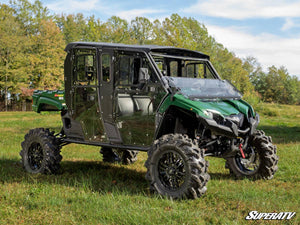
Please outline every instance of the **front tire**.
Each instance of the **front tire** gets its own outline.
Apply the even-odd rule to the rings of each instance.
[[[199,148],[187,135],[177,134],[169,134],[163,136],[154,142],[153,147],[148,152],[148,158],[145,164],[147,171],[146,178],[150,183],[150,189],[161,195],[166,196],[172,199],[178,199],[189,198],[196,199],[205,193],[207,189],[205,184],[209,181],[209,176],[207,172],[208,162],[204,160],[204,150]]]
[[[237,178],[241,178],[245,177],[253,179],[272,179],[275,173],[278,169],[278,160],[279,158],[276,153],[276,146],[272,144],[271,137],[265,135],[264,131],[257,130],[255,134],[251,137],[248,144],[248,148],[245,150],[245,154],[246,158],[244,159],[239,155],[227,159],[226,163],[226,167],[230,170],[230,173],[235,175]]]
[[[21,143],[22,149],[20,153],[22,164],[27,172],[35,174],[39,173],[48,174],[57,174],[60,168],[60,163],[62,159],[60,152],[61,147],[59,143],[53,134],[53,132],[48,131],[50,129],[38,128],[37,129],[33,129],[28,132],[25,136],[25,140]]]

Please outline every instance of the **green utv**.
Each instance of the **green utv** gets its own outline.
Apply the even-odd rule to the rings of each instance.
[[[162,195],[173,199],[190,198],[198,198],[206,192],[206,185],[209,179],[208,166],[205,156],[223,157],[226,161],[226,166],[235,177],[255,179],[271,179],[277,170],[278,157],[272,139],[256,128],[260,118],[250,105],[241,99],[243,95],[228,81],[221,79],[209,61],[209,56],[199,52],[174,47],[129,45],[105,43],[89,43],[79,42],[68,44],[66,48],[67,55],[65,61],[65,92],[66,108],[61,111],[63,126],[61,132],[56,135],[48,129],[41,128],[30,130],[22,144],[21,156],[23,165],[29,173],[57,173],[60,168],[61,157],[60,152],[62,146],[72,143],[100,146],[104,161],[130,164],[137,160],[137,151],[145,151],[149,154],[145,165],[147,169],[146,178],[150,184],[150,189]]]
[[[64,91],[62,90],[36,90],[33,92],[32,99],[32,107],[33,111],[39,113],[43,111],[61,111],[67,108],[64,99]]]

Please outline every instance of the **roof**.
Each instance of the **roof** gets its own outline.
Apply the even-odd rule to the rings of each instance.
[[[93,47],[107,49],[128,50],[132,50],[149,52],[165,54],[171,55],[182,56],[193,57],[200,58],[209,59],[209,56],[205,54],[198,51],[188,50],[189,49],[180,48],[169,46],[147,45],[130,45],[118,43],[113,43],[93,42],[74,42],[70,43],[66,46],[65,51],[68,52],[73,48],[78,47]]]

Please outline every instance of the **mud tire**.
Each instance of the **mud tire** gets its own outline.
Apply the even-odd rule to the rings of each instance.
[[[248,169],[243,162],[243,159],[238,155],[234,157],[226,159],[226,165],[225,167],[229,169],[231,174],[238,178],[244,178],[244,177],[256,180],[257,179],[268,179],[266,180],[272,179],[275,173],[278,169],[278,161],[279,157],[277,155],[276,146],[272,144],[272,140],[271,137],[265,135],[264,131],[257,130],[255,134],[250,138],[249,142],[249,146],[254,150],[256,161],[255,160],[256,166],[252,169]],[[247,153],[246,158],[247,160]]]
[[[54,132],[50,132],[49,129],[40,128],[36,128],[31,130],[26,134],[23,142],[21,143],[22,149],[20,152],[21,162],[23,166],[27,172],[35,174],[39,173],[46,174],[57,174],[60,169],[60,163],[62,159],[60,152],[61,147],[58,140],[54,137]]]
[[[204,150],[199,148],[187,135],[177,134],[167,134],[155,141],[152,148],[148,152],[148,158],[145,164],[147,171],[146,178],[150,184],[150,190],[172,199],[183,199],[187,198],[196,199],[203,195],[207,191],[206,184],[210,178],[207,172],[208,167],[208,163],[204,158]]]

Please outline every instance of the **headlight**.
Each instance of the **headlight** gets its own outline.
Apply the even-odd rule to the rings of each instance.
[[[208,109],[209,110],[205,110],[204,113],[206,116],[214,120],[219,124],[222,124],[222,126],[225,122],[225,118],[221,113],[216,110]]]
[[[213,118],[213,113],[211,111],[205,110],[204,109],[204,114],[211,119]]]
[[[204,110],[204,114],[210,118],[213,119],[214,114],[216,114],[222,116],[221,113],[216,110],[210,109],[206,109],[208,110]]]
[[[231,115],[227,117],[225,118],[229,120],[230,120],[240,127],[243,125],[244,119],[244,114],[240,113],[235,115]]]

